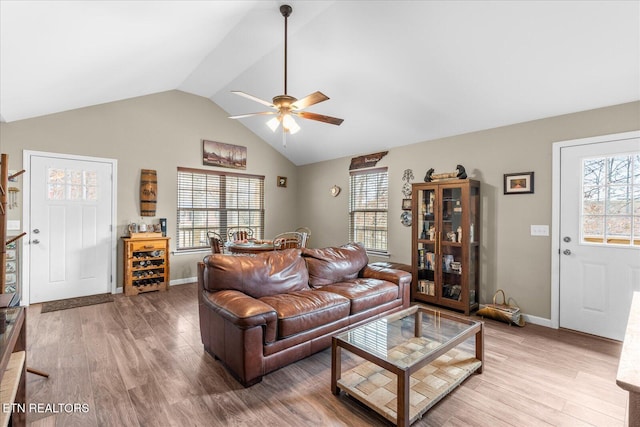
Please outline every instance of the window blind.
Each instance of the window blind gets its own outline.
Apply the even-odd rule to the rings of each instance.
[[[387,168],[377,168],[361,171],[351,171],[350,176],[350,189],[349,212],[350,216],[349,235],[350,241],[362,243],[369,252],[377,252],[386,254],[388,250],[387,241],[388,231],[388,173]]]
[[[177,171],[177,238],[176,247],[178,251],[195,249],[208,248],[207,230],[219,233],[225,240],[228,228],[238,226],[251,227],[254,231],[254,238],[263,239],[264,223],[264,176],[251,175],[185,168],[179,167]]]

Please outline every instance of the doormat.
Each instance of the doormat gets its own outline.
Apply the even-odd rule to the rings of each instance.
[[[55,311],[97,304],[105,303],[114,301],[113,295],[109,293],[105,294],[100,294],[87,296],[47,302],[43,303],[41,313],[45,313]]]

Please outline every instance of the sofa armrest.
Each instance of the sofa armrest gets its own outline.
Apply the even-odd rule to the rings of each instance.
[[[277,314],[274,308],[263,302],[238,291],[232,290],[225,290],[212,293],[202,290],[203,294],[203,301],[206,306],[217,314],[231,323],[239,329],[247,329],[258,326],[262,326],[265,331],[265,342],[273,342],[276,336],[277,318]]]
[[[364,278],[372,278],[389,281],[398,285],[409,286],[412,279],[412,275],[406,271],[368,264],[360,271],[360,276]]]
[[[402,270],[394,269],[382,266],[378,266],[369,264],[360,271],[360,277],[384,280],[398,285],[399,297],[402,301],[402,308],[409,308],[411,297],[410,295],[412,279],[412,274]]]

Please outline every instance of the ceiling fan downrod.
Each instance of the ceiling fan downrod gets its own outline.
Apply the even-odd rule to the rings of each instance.
[[[284,23],[284,94],[287,95],[287,48],[288,48],[287,44],[287,40],[288,18],[292,12],[292,6],[284,4],[280,6],[280,11],[283,17],[285,18]]]

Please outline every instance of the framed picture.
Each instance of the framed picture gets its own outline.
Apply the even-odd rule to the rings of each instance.
[[[402,210],[411,210],[412,208],[412,199],[408,198],[402,200]]]
[[[277,186],[280,187],[287,187],[287,177],[279,176],[277,178]]]
[[[203,164],[209,166],[215,166],[238,169],[246,169],[247,153],[247,148],[242,146],[235,145],[212,141],[203,140]]]
[[[523,172],[519,173],[504,174],[504,194],[513,194],[534,193],[534,172]]]

